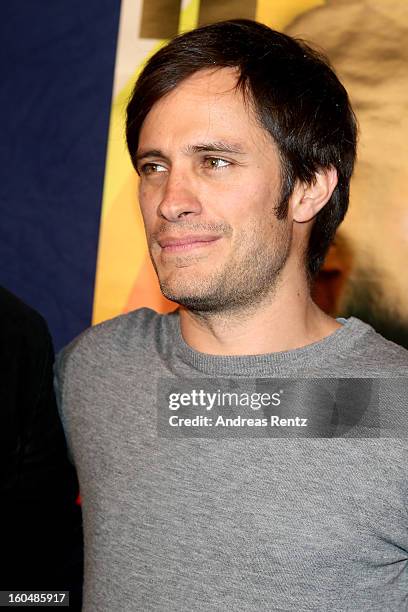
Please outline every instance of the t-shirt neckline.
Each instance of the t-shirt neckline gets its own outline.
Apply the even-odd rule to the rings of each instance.
[[[239,355],[227,356],[204,353],[196,350],[186,343],[181,332],[179,317],[179,313],[176,311],[169,316],[172,320],[172,332],[174,347],[178,356],[185,363],[202,372],[209,374],[246,376],[268,374],[285,370],[293,366],[299,367],[310,364],[315,365],[319,362],[332,358],[337,354],[347,352],[362,334],[366,333],[371,327],[354,317],[336,319],[343,324],[331,334],[320,340],[295,349],[270,353],[251,355]]]

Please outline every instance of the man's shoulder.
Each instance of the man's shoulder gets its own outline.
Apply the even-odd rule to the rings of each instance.
[[[125,339],[134,338],[141,339],[149,335],[153,323],[156,323],[164,316],[149,308],[141,308],[125,314],[120,315],[90,327],[80,334],[74,341],[78,347],[83,347],[89,345],[96,345],[110,343],[120,343]]]
[[[4,287],[0,286],[0,334],[10,339],[16,339],[23,336],[28,337],[42,338],[48,335],[48,328],[43,316]]]
[[[360,326],[364,331],[360,338],[360,341],[355,344],[353,353],[353,357],[356,367],[369,370],[376,369],[381,372],[386,376],[408,376],[408,350],[396,343],[387,339],[379,333],[371,326],[357,319]]]
[[[32,308],[15,295],[3,287],[0,287],[0,359],[4,380],[15,371],[15,363],[18,362],[22,372],[27,379],[28,376],[35,386],[41,382],[45,366],[48,362],[53,361],[54,355],[52,340],[46,321],[41,314]]]
[[[58,356],[59,363],[71,360],[78,362],[89,359],[101,361],[114,358],[120,353],[138,350],[148,349],[165,316],[160,314],[148,308],[142,308],[137,310],[115,317],[88,328],[63,349]]]

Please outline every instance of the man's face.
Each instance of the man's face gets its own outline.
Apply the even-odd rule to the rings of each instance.
[[[146,117],[140,133],[138,152],[138,171],[140,175],[140,202],[150,253],[164,296],[194,310],[216,312],[254,303],[274,290],[278,278],[289,255],[292,232],[290,220],[277,221],[274,211],[279,201],[281,183],[279,158],[276,146],[266,131],[259,126],[240,92],[235,89],[237,74],[232,68],[212,71],[200,71],[184,81],[172,92],[157,102]]]

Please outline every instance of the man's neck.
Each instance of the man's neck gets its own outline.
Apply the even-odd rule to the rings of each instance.
[[[306,286],[299,288],[289,284],[285,286],[281,286],[275,294],[256,304],[229,311],[214,313],[196,313],[184,308],[180,308],[180,323],[182,336],[189,346],[200,352],[217,355],[250,355],[292,350],[318,341],[331,334],[342,325],[323,312],[312,300]]]

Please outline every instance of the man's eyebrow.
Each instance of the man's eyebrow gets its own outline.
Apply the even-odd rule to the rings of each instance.
[[[238,154],[244,154],[245,152],[241,144],[237,143],[228,142],[222,141],[212,141],[191,145],[187,145],[183,151],[188,154],[200,152],[220,152]]]
[[[186,145],[183,149],[183,153],[189,155],[201,152],[214,152],[238,154],[242,155],[246,153],[241,144],[237,143],[231,143],[223,141],[213,141],[209,142]],[[135,158],[136,163],[145,158],[159,158],[164,160],[168,160],[168,158],[163,152],[158,149],[146,149],[136,153]]]
[[[136,163],[142,159],[152,157],[167,160],[167,158],[164,154],[164,153],[157,149],[152,149],[150,150],[143,150],[135,154],[134,158],[136,162]]]

